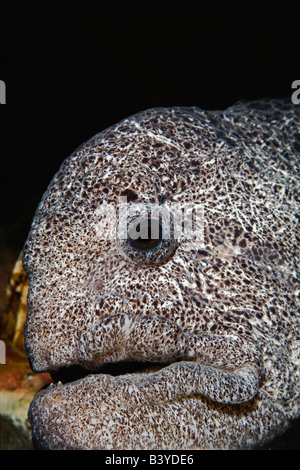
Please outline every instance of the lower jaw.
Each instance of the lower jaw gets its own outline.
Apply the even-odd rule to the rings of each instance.
[[[112,364],[106,364],[93,373],[78,366],[73,366],[51,372],[52,376],[58,383],[38,392],[30,407],[29,418],[36,447],[45,449],[118,450],[146,450],[174,449],[178,450],[211,448],[216,449],[235,448],[252,443],[252,436],[244,442],[240,441],[240,429],[244,429],[246,416],[251,428],[251,414],[254,413],[254,421],[258,423],[255,399],[250,403],[235,406],[213,403],[209,399],[196,394],[172,398],[173,391],[181,381],[176,373],[165,392],[168,376],[162,377],[151,389],[151,381],[158,372],[169,365],[160,363],[121,362]],[[222,423],[222,434],[220,435],[220,419]]]
[[[151,449],[160,448],[157,440],[150,437],[156,433],[156,424],[146,437],[141,441],[140,434],[144,433],[143,412],[138,419],[138,428],[141,424],[141,428],[132,436],[131,420],[135,418],[135,414],[142,412],[142,408],[149,409],[156,403],[146,399],[145,403],[137,404],[134,396],[125,398],[123,392],[118,389],[119,380],[134,384],[138,376],[144,376],[149,374],[149,378],[171,364],[165,363],[124,361],[116,363],[107,363],[95,370],[87,370],[78,365],[66,367],[53,371],[49,371],[55,383],[40,390],[35,397],[29,409],[29,419],[33,434],[33,440],[36,448],[57,450],[64,449],[98,450],[111,449]],[[97,432],[90,434],[90,422],[96,422]],[[148,424],[146,417],[146,433],[148,434],[148,427],[153,427],[152,418]],[[124,429],[122,418],[120,424],[118,421],[124,414],[126,425]],[[75,428],[80,430],[80,439],[74,430]],[[165,404],[158,401],[157,405],[158,409]],[[172,443],[172,438],[168,441],[167,448]],[[94,440],[96,435],[100,435],[99,439]],[[157,420],[161,419],[159,410]],[[118,426],[118,431],[114,434],[114,430]],[[109,429],[113,422],[113,430]],[[78,391],[81,396],[77,399]],[[173,419],[175,424],[178,419]],[[97,406],[93,407],[96,401]]]

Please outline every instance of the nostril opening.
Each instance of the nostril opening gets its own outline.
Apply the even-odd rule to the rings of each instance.
[[[138,199],[138,196],[132,189],[128,188],[120,193],[120,196],[128,198],[127,199],[127,203],[128,203],[137,199]]]
[[[135,222],[131,223],[128,229],[128,239],[131,246],[136,249],[142,251],[150,251],[160,246],[163,238],[163,227],[160,221],[153,219],[149,218],[145,218],[137,223]]]

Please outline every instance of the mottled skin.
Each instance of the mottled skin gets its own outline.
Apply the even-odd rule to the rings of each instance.
[[[247,448],[267,441],[282,431],[300,413],[299,342],[299,237],[297,214],[299,203],[300,111],[290,100],[264,100],[251,103],[239,103],[223,111],[203,111],[197,108],[150,109],[128,118],[95,136],[66,159],[50,184],[37,210],[24,250],[23,264],[29,277],[28,314],[25,330],[26,350],[34,371],[58,370],[62,367],[80,365],[92,372],[85,377],[65,384],[56,384],[38,393],[31,406],[29,414],[35,440],[41,447],[53,449],[160,449]],[[120,196],[127,198],[132,221],[145,204],[154,204],[172,215],[170,226],[177,217],[174,203],[201,205],[204,214],[195,231],[203,230],[203,239],[172,236],[153,249],[141,252],[126,240],[120,241],[117,234],[118,223],[127,231],[127,223],[115,219],[109,210],[104,223],[103,211],[110,203],[119,208]],[[159,364],[149,370],[114,376],[101,372],[102,364],[124,361],[152,361]]]

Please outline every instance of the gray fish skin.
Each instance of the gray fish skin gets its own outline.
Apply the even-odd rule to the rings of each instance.
[[[289,100],[273,99],[238,103],[223,111],[204,111],[195,107],[153,108],[130,117],[94,136],[65,160],[43,196],[24,247],[23,264],[29,278],[28,312],[25,330],[26,351],[34,371],[46,371],[79,365],[91,372],[85,377],[65,384],[59,383],[38,392],[28,411],[34,439],[40,447],[50,449],[243,449],[267,442],[280,433],[300,414],[299,342],[299,211],[300,109]],[[158,243],[142,249],[128,236],[130,225],[140,218],[142,226],[151,208],[151,218],[161,221],[162,234]],[[114,376],[100,372],[102,365],[122,361],[149,362],[157,364],[148,370]],[[184,232],[177,231],[181,207],[199,209],[194,226]],[[127,202],[125,213],[119,203],[125,198]]]

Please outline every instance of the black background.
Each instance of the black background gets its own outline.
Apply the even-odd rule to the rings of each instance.
[[[204,109],[222,109],[241,99],[292,96],[291,83],[300,78],[299,42],[300,10],[296,3],[280,2],[241,2],[237,4],[214,2],[193,1],[153,2],[87,1],[0,1],[0,79],[6,81],[7,105],[0,105],[1,157],[1,229],[0,233],[1,251],[12,250],[16,253],[22,248],[37,205],[50,180],[62,162],[76,147],[96,133],[127,116],[144,109],[157,106],[194,105]],[[299,421],[292,442],[289,438],[279,448],[298,447]]]
[[[182,1],[166,2],[37,1],[9,1],[0,3],[1,33],[0,79],[6,82],[7,104],[1,106],[1,245],[18,250],[22,248],[36,207],[49,182],[61,163],[76,147],[96,133],[125,117],[146,108],[157,106],[195,105],[205,109],[225,108],[240,99],[291,96],[291,82],[299,78],[299,8],[274,2],[242,2],[238,5],[225,2],[212,2],[204,7],[205,2]]]

